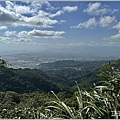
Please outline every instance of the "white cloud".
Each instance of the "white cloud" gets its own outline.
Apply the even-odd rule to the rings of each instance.
[[[56,20],[51,19],[48,17],[42,17],[38,14],[39,15],[35,15],[31,17],[24,16],[18,13],[13,12],[6,9],[0,6],[0,24],[4,25],[3,24],[7,25],[16,26],[20,26],[35,27],[42,27],[44,28],[52,27],[54,26],[51,26],[55,24],[59,22]]]
[[[41,10],[44,4],[45,7],[46,5],[46,9],[50,11],[56,10],[60,7],[54,7],[47,1],[40,1],[42,2],[36,1],[31,1],[33,2],[26,1],[28,2],[22,1],[22,2],[26,4],[24,5],[20,5],[19,3],[19,5],[14,2],[8,1],[4,2],[6,3],[6,9],[12,11],[13,11],[17,13],[26,14],[34,14],[34,15],[38,13],[40,9]]]
[[[6,26],[0,26],[0,30],[7,30],[9,28]]]
[[[101,17],[99,23],[101,27],[109,27],[114,25],[117,21],[116,17],[114,16],[110,17],[112,16],[103,16],[105,17]]]
[[[18,5],[9,1],[6,1],[6,9],[12,11],[16,13],[25,14],[31,14],[35,12],[34,9],[31,9],[30,6],[22,5]]]
[[[60,7],[55,7],[50,4],[50,2],[46,1],[32,1],[30,7],[34,8],[35,10],[36,8],[37,13],[43,6],[43,4],[46,8],[46,10],[53,11],[54,10],[58,10],[59,8]]]
[[[29,2],[32,4],[29,5],[33,8],[37,9],[41,9],[44,2],[45,1],[38,2],[40,1],[31,1],[33,2]]]
[[[120,33],[119,33],[115,35],[113,35],[109,38],[112,39],[117,39],[118,40],[119,39],[120,41]]]
[[[23,5],[25,6],[21,6],[18,5],[14,6],[14,8],[16,13],[26,14],[33,13],[33,12],[30,8],[30,7]]]
[[[120,29],[117,34],[113,35],[108,38],[104,38],[104,40],[120,40]]]
[[[119,10],[115,9],[110,9],[109,6],[105,5],[103,5],[99,2],[95,2],[97,3],[89,3],[87,8],[83,10],[85,11],[83,12],[85,12],[91,15],[100,15],[98,16],[105,15],[107,13],[113,14],[115,12]]]
[[[63,22],[59,22],[62,20],[57,21],[54,17],[59,16],[65,13],[66,12],[72,12],[77,10],[79,8],[76,6],[66,6],[61,9],[63,10],[58,10],[57,12],[53,14],[49,12],[44,12],[46,11],[41,10],[43,4],[47,6],[48,7],[52,7],[49,2],[29,2],[29,7],[27,4],[23,5],[18,4],[14,2],[8,1],[4,2],[6,3],[6,7],[4,7],[0,6],[0,25],[3,25],[8,26],[8,25],[16,27],[21,26],[41,28],[53,28],[55,24],[61,23]],[[28,16],[24,15],[26,14],[31,14]]]
[[[51,18],[62,15],[63,14],[66,12],[73,12],[79,9],[78,8],[77,6],[71,6],[73,7],[69,6],[65,6],[61,9],[63,10],[60,10],[53,14],[50,14],[50,16]]]
[[[60,23],[65,23],[67,21],[65,20],[60,20]]]
[[[49,17],[50,13],[46,12],[42,10],[38,10],[40,11],[38,13],[39,17]]]
[[[91,13],[95,10],[98,10],[96,9],[100,8],[101,4],[100,2],[95,2],[97,3],[92,3],[94,4],[90,3],[88,4],[88,8],[84,10],[84,12]]]
[[[96,26],[97,24],[97,22],[94,16],[93,18],[91,18],[87,21],[77,24],[79,25],[73,26],[70,28],[92,28]]]
[[[4,37],[0,37],[0,42],[3,42],[9,44],[24,44],[24,43],[29,44],[33,44],[36,43],[29,38],[24,38],[26,39],[22,38],[19,38],[6,36]]]
[[[7,31],[3,34],[6,36],[15,36],[16,35],[16,31]]]
[[[24,17],[23,22],[19,24],[23,25],[22,26],[34,27],[38,27],[47,28],[52,27],[54,26],[51,26],[55,24],[59,22],[57,20],[53,20],[47,17],[40,17],[38,14],[37,16],[29,17]]]
[[[120,30],[120,22],[117,23],[117,24],[112,27],[112,28]]]
[[[32,28],[36,27],[37,28],[53,28],[55,24],[61,23],[63,22],[59,22],[62,20],[57,21],[54,17],[59,16],[65,13],[65,12],[69,12],[76,11],[78,9],[77,6],[71,6],[73,7],[67,6],[62,8],[62,10],[58,10],[57,12],[53,14],[49,12],[44,12],[46,11],[41,10],[43,4],[47,6],[48,7],[52,7],[49,2],[46,1],[42,2],[30,2],[23,5],[22,4],[20,5],[19,3],[19,6],[16,2],[6,1],[5,4],[6,2],[6,7],[2,7],[2,4],[0,7],[0,25],[11,26],[17,27],[20,26],[32,27]],[[26,14],[30,14],[31,15],[26,15]],[[28,3],[29,5],[29,6],[27,5]]]
[[[79,10],[78,9],[78,7],[76,6],[71,6],[73,7],[69,6],[65,6],[64,8],[63,6],[63,11],[71,12]]]
[[[6,9],[9,10],[13,11],[14,5],[11,1],[5,1],[6,5]]]
[[[117,22],[117,20],[115,16],[103,16],[105,17],[100,17],[99,21],[98,19],[97,21],[95,17],[89,19],[88,21],[82,22],[75,26],[71,26],[71,28],[93,28],[99,25],[99,27],[104,27],[102,28],[107,27],[112,27],[113,29],[112,25],[113,27]],[[118,27],[117,25],[116,27]]]
[[[58,11],[54,14],[50,14],[50,16],[51,18],[62,15],[63,13],[64,15],[64,11],[60,10]]]
[[[9,23],[18,21],[21,17],[21,15],[20,14],[16,14],[13,12],[11,12],[1,6],[0,7],[0,22],[2,23],[11,24]]]
[[[53,31],[41,30],[37,30],[35,29],[31,31],[23,31],[18,33],[18,37],[31,37],[29,36],[39,38],[41,37],[44,38],[61,38],[62,36],[60,35],[62,35],[66,32],[62,31]]]
[[[28,35],[28,31],[23,31],[19,32],[17,36],[20,37],[26,37],[27,39]]]
[[[44,5],[45,3],[47,5],[46,10],[52,11],[60,9],[60,7],[55,7],[51,5],[48,1],[44,1]]]
[[[87,21],[83,22],[81,22],[77,25],[75,26],[71,26],[71,28],[93,28],[97,26],[98,27],[104,27],[102,28],[107,27],[116,28],[116,30],[119,26],[120,29],[120,24],[118,27],[118,25],[114,26],[117,22],[117,18],[114,16],[109,15],[107,14],[112,14],[117,11],[119,10],[115,9],[111,9],[108,5],[102,5],[101,2],[96,2],[94,3],[89,3],[87,8],[83,10],[85,11],[83,12],[85,12],[96,17],[91,18]],[[99,17],[100,16],[102,17]],[[115,27],[112,27],[113,26]]]
[[[34,42],[30,39],[29,39],[20,38],[16,40],[15,38],[14,43],[26,43],[33,44]]]
[[[106,40],[110,40],[111,44],[112,43],[116,42],[116,46],[118,43],[120,46],[120,41],[119,43],[120,39],[120,30],[118,30],[118,33],[110,36],[111,37],[105,38],[103,39]]]

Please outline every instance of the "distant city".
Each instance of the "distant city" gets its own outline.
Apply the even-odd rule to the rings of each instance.
[[[29,68],[33,69],[38,68],[36,67],[43,63],[51,63],[57,61],[67,60],[84,61],[94,61],[111,60],[115,60],[119,59],[119,56],[117,55],[108,55],[104,56],[99,54],[86,54],[74,53],[70,53],[54,52],[35,52],[31,53],[22,53],[18,54],[8,55],[1,56],[1,58],[7,61],[9,65],[9,67],[16,68],[14,69],[21,68]]]

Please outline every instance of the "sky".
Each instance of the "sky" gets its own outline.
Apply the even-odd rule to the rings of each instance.
[[[11,54],[23,52],[30,52],[46,50],[53,49],[61,49],[68,48],[70,49],[78,47],[78,48],[83,47],[87,48],[90,47],[119,47],[120,45],[120,2],[105,1],[101,2],[93,2],[73,1],[69,2],[61,1],[43,1],[45,2],[37,1],[30,2],[30,1],[25,2],[19,1],[0,1],[0,54],[2,55],[7,54]]]

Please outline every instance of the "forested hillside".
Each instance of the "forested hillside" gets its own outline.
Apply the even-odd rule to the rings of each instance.
[[[79,61],[69,60],[65,60],[63,61],[57,61],[53,63],[45,63],[41,64],[36,68],[39,69],[40,69],[44,71],[49,75],[51,76],[58,77],[62,80],[63,79],[65,80],[71,91],[75,91],[76,87],[76,85],[75,81],[77,81],[81,88],[88,89],[93,86],[93,83],[99,82],[99,80],[97,76],[95,75],[99,73],[100,73],[101,69],[102,66],[108,62],[109,61]]]
[[[39,70],[23,69],[16,69],[4,68],[6,69],[1,69],[0,72],[0,83],[1,81],[0,87],[0,91],[14,91],[19,93],[32,92],[37,91],[48,92],[52,90],[57,91],[55,92],[59,92],[62,88],[66,88],[65,87],[63,83],[61,78],[61,83],[60,80],[58,78],[54,78],[49,76],[45,73]]]
[[[105,65],[106,61],[100,61],[88,62],[70,61],[66,60],[68,61],[59,61],[54,63],[42,64],[39,67],[39,69],[27,69],[29,68],[23,69],[14,69],[5,67],[4,70],[1,66],[0,71],[0,83],[1,81],[0,87],[0,91],[12,91],[20,93],[32,92],[39,91],[44,92],[48,92],[52,90],[56,92],[65,91],[69,91],[74,92],[76,87],[75,88],[76,84],[75,81],[77,81],[81,88],[83,88],[87,89],[92,86],[95,81],[96,83],[98,79],[96,75],[96,74],[100,72],[100,68],[104,63]]]
[[[78,68],[74,66],[69,66],[70,70],[65,65],[61,66],[60,64],[58,68],[56,63],[51,63],[56,65],[52,68],[44,69],[44,72],[40,70],[24,69],[17,69],[7,68],[5,62],[0,62],[0,79],[1,85],[0,90],[1,88],[0,97],[0,118],[15,119],[15,118],[20,119],[50,119],[54,118],[75,119],[91,119],[96,118],[96,119],[100,118],[104,119],[119,118],[120,102],[120,60],[115,62],[104,64],[107,61],[101,62],[86,62],[86,64],[82,64],[81,70],[80,68],[80,64]],[[70,83],[75,82],[75,85]],[[73,78],[74,80],[70,82]],[[59,62],[62,64],[62,61]],[[83,85],[86,84],[86,86]]]

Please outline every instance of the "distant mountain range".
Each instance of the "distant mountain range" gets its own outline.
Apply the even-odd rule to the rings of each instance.
[[[39,64],[44,63],[49,63],[54,62],[60,60],[65,60],[88,61],[93,61],[110,60],[116,60],[120,58],[120,48],[118,47],[110,47],[106,46],[108,47],[103,46],[105,47],[87,47],[89,48],[83,47],[74,47],[70,49],[71,48],[55,49],[51,49],[39,52],[22,53],[9,55],[3,56],[1,57],[4,59],[8,61],[12,66],[12,67],[17,68],[36,68]]]

